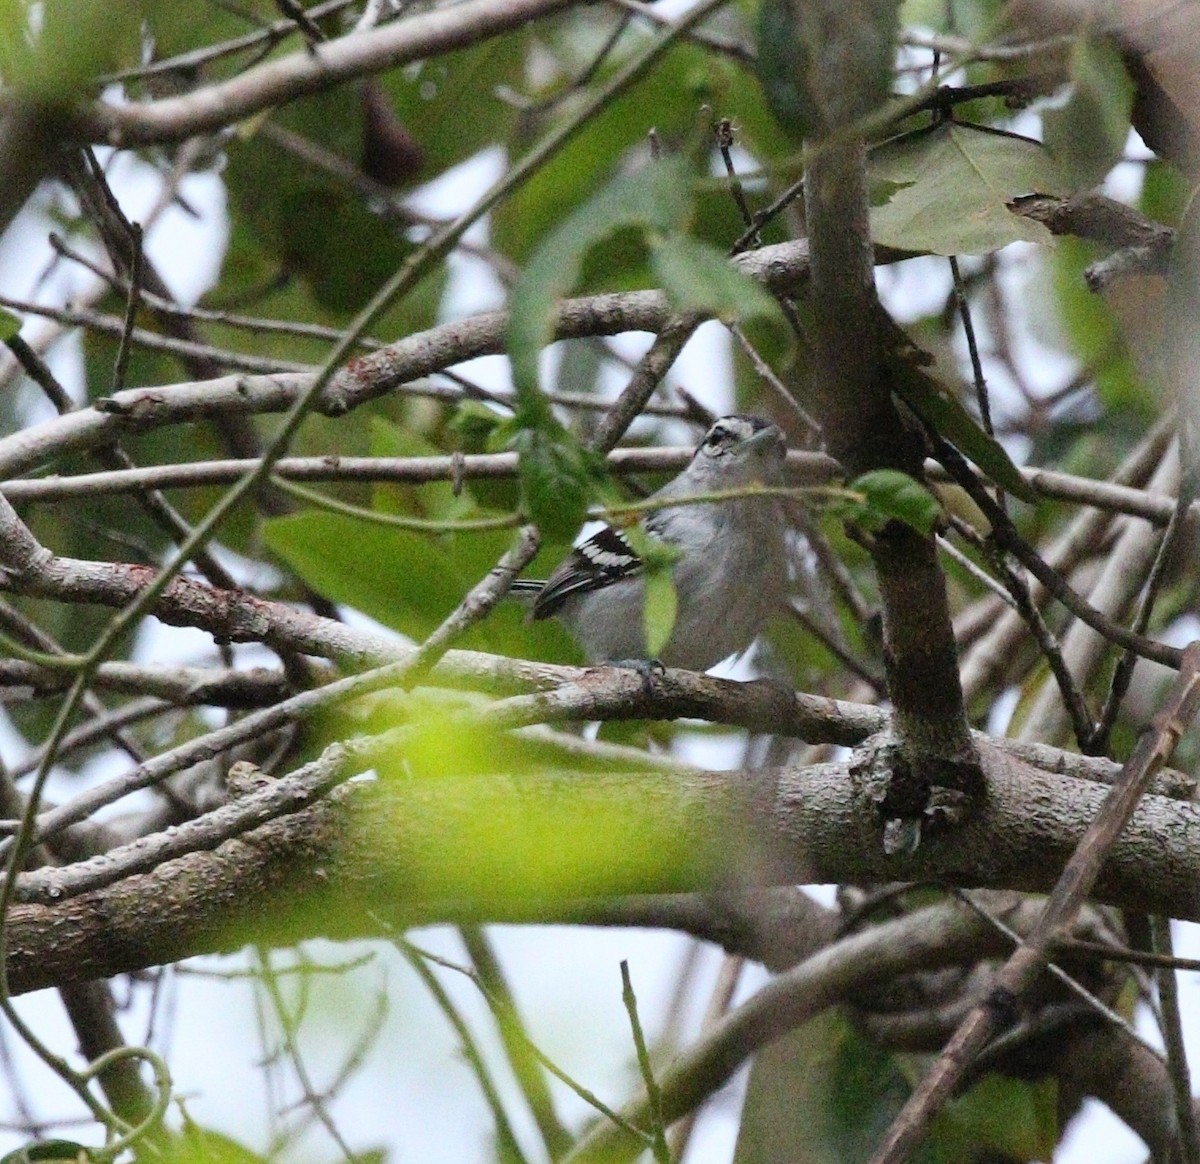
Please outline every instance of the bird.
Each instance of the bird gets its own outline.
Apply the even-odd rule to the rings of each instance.
[[[749,495],[732,499],[652,508],[643,521],[644,530],[676,550],[678,557],[672,567],[678,610],[669,638],[653,661],[648,656],[644,625],[645,567],[622,532],[606,524],[574,549],[545,580],[517,579],[513,593],[533,597],[532,619],[557,618],[575,638],[590,663],[649,663],[703,672],[730,656],[744,652],[753,642],[772,612],[783,604],[787,586],[786,520],[779,496]],[[721,417],[712,425],[682,472],[648,500],[661,503],[696,495],[757,485],[776,486],[783,483],[787,441],[777,425],[758,416],[734,414]]]

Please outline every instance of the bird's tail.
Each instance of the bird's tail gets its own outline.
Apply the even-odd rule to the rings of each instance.
[[[545,580],[529,579],[515,579],[507,593],[508,597],[527,605],[532,604],[545,586]]]

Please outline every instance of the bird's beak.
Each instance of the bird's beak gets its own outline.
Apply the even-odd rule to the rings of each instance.
[[[772,424],[766,426],[751,436],[747,444],[757,450],[769,448],[772,444],[777,445],[780,451],[786,453],[786,440],[782,431],[778,426]]]

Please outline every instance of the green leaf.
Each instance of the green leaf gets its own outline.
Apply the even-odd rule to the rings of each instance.
[[[480,401],[467,399],[457,403],[448,425],[458,436],[465,452],[479,452],[487,448],[494,432],[503,424],[503,417],[492,408]]]
[[[707,159],[711,148],[710,116],[698,116],[704,106],[736,123],[738,140],[759,162],[790,154],[793,150],[766,108],[759,86],[742,66],[692,43],[677,43],[650,72],[595,116],[569,143],[493,212],[492,244],[522,267],[551,230],[619,173],[644,157],[648,130],[655,129],[662,140],[684,145],[676,151]],[[736,209],[725,188],[714,184],[711,201],[724,209],[720,233],[704,235],[719,246],[742,232]],[[541,130],[556,127],[576,110],[573,99],[551,103],[552,115],[533,124]],[[554,75],[546,89],[528,92],[533,99],[561,96],[569,79]],[[631,47],[645,46],[650,34],[634,25],[626,33],[621,44]],[[611,76],[621,59],[619,52],[611,55],[596,79],[599,84]],[[577,23],[563,25],[563,34],[578,54],[580,37]],[[590,56],[580,56],[579,67],[585,65]],[[571,18],[587,18],[581,11]]]
[[[680,308],[704,311],[727,323],[756,321],[764,325],[775,348],[785,347],[791,336],[791,331],[776,300],[761,285],[730,263],[726,257],[714,247],[685,235],[676,234],[654,240],[651,247],[651,267],[669,297]]]
[[[878,244],[910,251],[948,255],[989,253],[1018,240],[1049,244],[1053,237],[1044,225],[1011,213],[1007,202],[1022,194],[1066,192],[1068,187],[1050,153],[1037,142],[955,124],[949,124],[907,136],[873,151],[869,164],[872,183],[895,183],[901,186],[885,204],[870,209],[871,238]]]
[[[423,152],[422,178],[430,178],[467,159],[493,143],[510,141],[520,115],[515,104],[501,95],[505,89],[520,93],[525,87],[525,60],[533,38],[528,28],[507,35],[493,37],[458,52],[435,55],[405,68],[393,69],[378,75],[398,119],[403,123]]]
[[[90,1160],[93,1149],[77,1142],[61,1139],[50,1139],[21,1146],[0,1158],[0,1164],[30,1164],[35,1161],[68,1161],[74,1164]]]
[[[266,1158],[252,1151],[237,1141],[219,1132],[200,1126],[189,1119],[180,1134],[170,1137],[160,1154],[167,1164],[266,1164]]]
[[[883,1050],[855,1028],[843,1013],[828,1010],[757,1053],[751,1072],[733,1164],[775,1164],[783,1159],[796,1164],[866,1164],[909,1095],[911,1073],[906,1060]],[[929,1134],[912,1155],[913,1164],[942,1164],[986,1158],[1014,1160],[1050,1160],[1057,1142],[1056,1085],[1052,1079],[1033,1084],[990,1075],[940,1112]]]
[[[1186,211],[1192,196],[1191,184],[1179,168],[1171,162],[1155,159],[1145,164],[1141,193],[1137,205],[1147,217],[1169,225],[1177,225]]]
[[[570,540],[586,517],[591,466],[585,452],[569,433],[550,417],[541,427],[526,427],[519,430],[509,443],[518,454],[518,473],[521,489],[523,510],[539,527],[544,536],[551,540]]]
[[[0,342],[6,343],[18,334],[22,325],[22,319],[6,309],[0,309]]]
[[[830,1009],[759,1051],[753,1062],[733,1164],[774,1164],[785,1160],[797,1164],[866,1164],[911,1091],[894,1058],[855,1029],[844,1014]],[[919,1146],[911,1159],[928,1164],[936,1158],[927,1142]]]
[[[413,250],[351,190],[335,187],[324,181],[296,181],[273,196],[278,217],[276,244],[287,270],[301,275],[307,281],[318,304],[332,311],[348,314],[358,311]],[[348,254],[356,256],[353,263],[345,261]],[[337,247],[329,246],[330,239],[338,239]]]
[[[965,1159],[976,1154],[981,1146],[999,1157],[1017,1160],[1049,1160],[1054,1156],[1059,1137],[1059,1123],[1057,1113],[1057,1082],[1052,1076],[1034,1083],[992,1074],[982,1079],[964,1095],[957,1098],[938,1115],[931,1130],[931,1140],[944,1159]]]
[[[894,385],[907,404],[929,425],[986,473],[992,481],[1008,492],[1027,502],[1036,503],[1038,497],[1001,445],[981,428],[952,393],[931,376],[903,360],[893,361]]]
[[[647,652],[650,658],[657,658],[662,652],[670,638],[677,616],[677,594],[673,576],[673,566],[681,555],[679,549],[656,538],[639,526],[631,526],[622,531],[631,547],[642,561],[645,581],[643,616],[643,626]]]
[[[880,529],[892,519],[900,520],[926,536],[933,531],[941,515],[941,508],[936,498],[923,486],[907,474],[896,470],[881,469],[864,474],[851,483],[849,489],[864,494],[865,500],[852,519],[870,529]]]
[[[417,640],[427,637],[451,611],[474,580],[462,576],[452,554],[439,546],[432,538],[410,531],[374,525],[348,516],[316,511],[309,511],[267,521],[263,533],[265,543],[303,579],[333,601],[347,605]]]
[[[1043,112],[1044,141],[1059,163],[1073,190],[1089,189],[1100,182],[1122,155],[1129,135],[1134,88],[1117,47],[1108,39],[1080,38],[1073,43],[1070,60],[1071,96],[1063,107]]]
[[[1146,311],[1153,312],[1147,287],[1124,295],[1097,295],[1088,290],[1082,273],[1096,255],[1095,249],[1083,240],[1064,238],[1047,259],[1053,294],[1050,310],[1034,314],[1031,321],[1041,335],[1050,336],[1057,345],[1070,351],[1093,370],[1096,393],[1110,416],[1121,410],[1134,413],[1147,425],[1159,414],[1161,406],[1152,386],[1154,380],[1143,375],[1138,366],[1152,350],[1153,342],[1147,335]]]
[[[518,402],[518,414],[521,424],[537,423],[550,409],[538,390],[538,363],[540,352],[553,337],[553,314],[557,301],[567,295],[577,282],[584,259],[590,249],[624,227],[635,226],[666,235],[684,227],[690,211],[690,172],[684,159],[672,158],[652,163],[637,173],[616,178],[570,215],[543,242],[530,259],[510,298],[511,316],[507,339]]]
[[[472,585],[486,575],[513,540],[509,531],[428,535],[379,526],[343,515],[312,510],[269,521],[263,530],[266,543],[300,577],[331,600],[353,608],[419,642],[449,614]],[[559,662],[577,662],[579,650],[555,619],[527,624],[520,603],[505,603],[487,619],[470,630],[463,641],[464,647]],[[548,557],[563,551],[553,545],[547,547]]]
[[[96,75],[137,61],[143,4],[110,4],[99,0],[45,0],[34,7],[16,0],[0,2],[0,75],[10,96],[22,91],[25,98],[52,106],[79,101],[96,88]]]
[[[645,599],[643,613],[644,630],[647,652],[650,658],[658,658],[669,640],[677,618],[677,593],[671,570],[648,570],[645,575]]]
[[[475,516],[479,512],[471,493],[464,488],[456,497],[451,481],[431,481],[418,486],[389,482],[378,482],[373,489],[374,507],[384,512],[410,514],[444,521]],[[425,457],[440,454],[442,450],[409,429],[377,415],[370,418],[370,456],[380,458]]]

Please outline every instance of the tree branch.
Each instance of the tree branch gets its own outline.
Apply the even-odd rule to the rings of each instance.
[[[678,772],[530,773],[353,783],[297,812],[287,777],[150,843],[144,838],[95,861],[25,873],[17,883],[22,902],[11,910],[10,977],[15,991],[125,972],[197,954],[235,949],[247,940],[282,945],[317,936],[342,939],[380,933],[370,914],[402,926],[449,920],[476,920],[671,925],[726,942],[732,951],[759,958],[774,940],[769,927],[728,922],[729,899],[714,913],[694,903],[680,912],[672,895],[657,909],[650,895],[739,890],[803,883],[923,880],[1047,891],[1108,791],[1103,786],[1034,769],[993,747],[982,751],[988,791],[983,809],[960,828],[924,842],[914,855],[887,856],[880,845],[870,754],[859,754],[849,762],[760,772]],[[1095,897],[1135,910],[1200,919],[1200,809],[1151,795],[1144,799],[1111,851],[1096,886]],[[598,868],[549,897],[513,880],[513,854],[527,850],[533,820],[554,821],[548,835],[593,835],[598,812],[627,812],[632,802],[646,818],[644,828],[624,839],[621,869]],[[139,866],[146,871],[113,879],[112,872]],[[487,845],[470,839],[484,828]]]
[[[68,133],[77,140],[129,147],[173,142],[229,126],[260,112],[359,77],[448,53],[516,28],[567,7],[570,0],[467,0],[463,3],[428,11],[361,33],[355,33],[259,64],[228,80],[202,87],[187,94],[149,102],[120,105],[99,101],[73,114]]]

